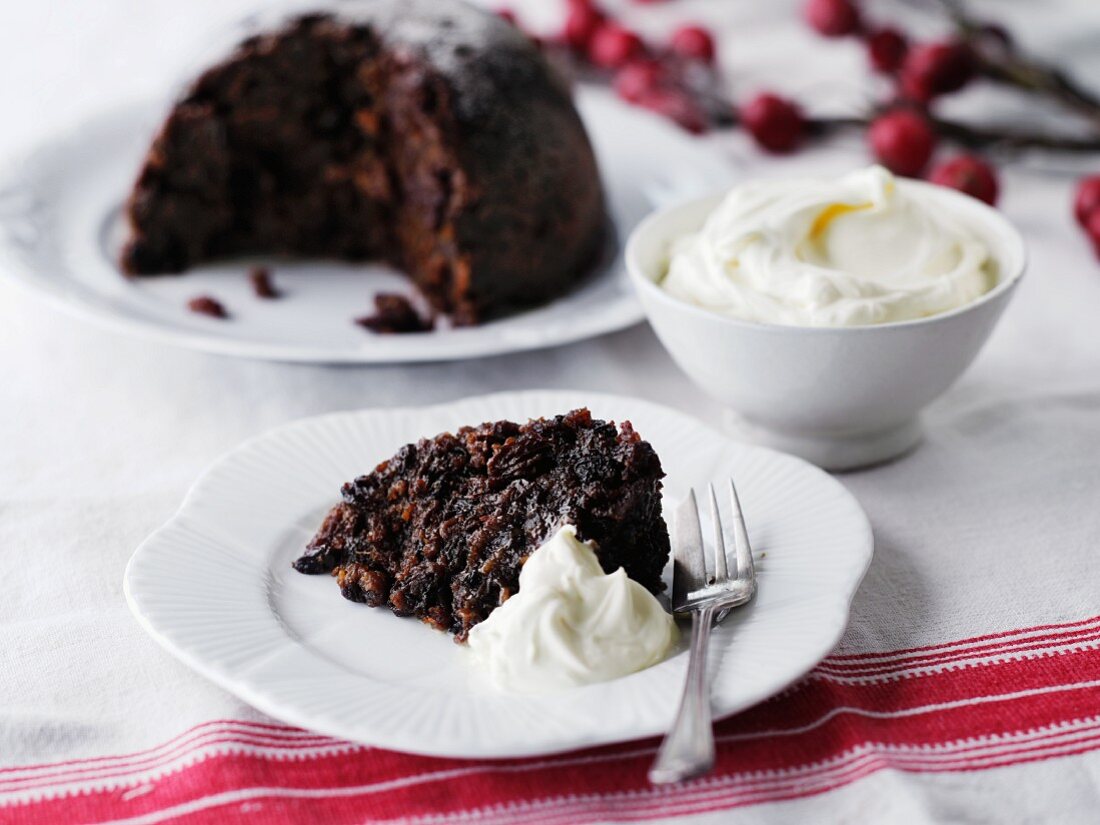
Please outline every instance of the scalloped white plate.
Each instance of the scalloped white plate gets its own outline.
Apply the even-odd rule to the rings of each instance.
[[[664,732],[672,719],[687,664],[682,649],[657,666],[615,681],[539,696],[508,695],[491,689],[469,665],[465,648],[417,621],[343,600],[332,577],[300,575],[290,567],[346,481],[374,467],[408,441],[467,424],[550,415],[587,405],[598,418],[630,421],[659,453],[665,469],[666,514],[691,486],[732,476],[737,482],[753,547],[758,555],[758,594],[752,604],[735,612],[712,634],[713,700],[716,716],[724,717],[769,697],[806,672],[836,644],[846,624],[850,602],[870,560],[873,546],[870,524],[858,504],[839,482],[803,461],[771,450],[737,444],[681,413],[641,400],[593,393],[536,391],[485,396],[434,407],[347,412],[298,421],[248,441],[215,463],[192,488],[177,514],[138,548],[125,571],[125,592],[132,610],[148,632],[181,660],[260,710],[286,722],[347,739],[408,752],[455,757],[516,757],[627,740]]]
[[[632,326],[644,318],[622,265],[620,243],[657,202],[710,191],[732,180],[732,166],[711,147],[651,114],[618,102],[604,89],[578,89],[577,102],[595,148],[607,191],[615,236],[604,268],[586,277],[576,289],[545,306],[476,327],[402,335],[373,335],[351,321],[370,312],[374,292],[412,292],[405,278],[382,266],[300,262],[274,262],[274,280],[285,296],[279,301],[258,300],[251,292],[243,262],[197,268],[180,277],[129,279],[115,265],[125,231],[121,208],[162,111],[160,106],[145,104],[115,110],[58,137],[0,175],[0,271],[68,312],[119,331],[220,354],[287,361],[371,363],[453,360],[559,345]],[[201,294],[213,294],[228,307],[233,319],[224,322],[187,311],[187,300]]]

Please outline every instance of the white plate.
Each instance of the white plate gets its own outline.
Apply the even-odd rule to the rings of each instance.
[[[374,292],[411,290],[405,278],[381,266],[326,263],[275,263],[273,278],[286,295],[281,301],[261,301],[252,294],[242,263],[199,268],[182,277],[126,279],[115,263],[124,232],[122,206],[161,111],[159,106],[141,105],[118,110],[73,130],[14,165],[0,180],[0,270],[75,314],[119,330],[198,349],[232,355],[290,361],[374,363],[460,359],[558,345],[638,324],[643,315],[623,270],[619,245],[658,199],[699,194],[731,179],[731,166],[711,148],[651,114],[623,105],[604,90],[588,89],[580,92],[577,102],[599,157],[617,237],[608,252],[610,264],[549,305],[475,328],[406,335],[374,335],[353,324],[352,318],[370,313]],[[232,311],[231,322],[189,313],[185,302],[200,294],[214,294]]]
[[[535,391],[490,395],[434,407],[341,413],[294,422],[248,442],[221,459],[199,479],[174,517],[141,545],[127,567],[124,592],[144,628],[182,661],[272,717],[330,735],[407,752],[460,757],[509,757],[547,753],[662,733],[672,719],[687,664],[683,650],[655,667],[612,682],[532,697],[498,693],[482,682],[468,665],[466,649],[420,622],[344,600],[331,576],[303,576],[290,567],[347,480],[365,472],[409,441],[466,424],[555,414],[586,405],[600,418],[631,422],[657,449],[666,471],[665,512],[693,485],[735,476],[758,563],[759,587],[754,602],[732,614],[713,635],[713,709],[722,718],[775,694],[812,667],[836,644],[846,624],[850,602],[871,558],[873,542],[869,523],[856,501],[836,480],[801,460],[769,450],[737,444],[683,414],[641,400],[590,393]]]

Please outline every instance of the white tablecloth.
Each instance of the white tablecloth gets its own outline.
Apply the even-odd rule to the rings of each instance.
[[[0,554],[4,579],[0,608],[0,767],[137,751],[211,718],[259,719],[258,715],[172,659],[140,630],[122,596],[122,569],[135,546],[172,513],[202,468],[243,439],[299,416],[360,407],[432,403],[496,390],[557,387],[617,392],[659,401],[720,425],[722,411],[676,369],[647,326],[559,349],[452,364],[358,368],[286,365],[221,358],[128,338],[70,319],[0,279]],[[926,416],[928,436],[918,451],[897,463],[840,477],[868,511],[876,536],[876,556],[856,602],[840,652],[887,651],[1100,615],[1100,265],[1070,217],[1071,176],[1020,167],[1004,173],[1002,207],[1026,236],[1032,263],[1013,303],[977,364]],[[175,3],[140,0],[5,5],[0,13],[0,153],[6,153],[114,100],[162,90],[190,49],[191,37],[215,20],[233,19],[248,4],[235,0]],[[1091,821],[1100,807],[1100,756],[1095,752],[980,772],[879,774],[819,797],[739,809],[747,821]],[[658,31],[666,20],[697,16],[721,27],[735,90],[746,91],[773,77],[778,87],[821,92],[816,106],[850,99],[861,55],[853,44],[822,43],[803,31],[791,10],[763,9],[764,4],[681,2],[637,13],[638,24]],[[1033,22],[1022,37],[1048,48],[1095,46],[1100,30],[1090,4],[1060,4],[1063,15],[1005,3],[1013,14]],[[863,159],[858,145],[847,143],[782,161],[792,170],[844,168]],[[739,137],[718,138],[746,171],[780,168],[756,156]]]

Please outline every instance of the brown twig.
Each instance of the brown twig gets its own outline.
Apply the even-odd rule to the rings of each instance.
[[[970,15],[965,9],[962,0],[936,0],[955,26],[963,40],[970,44],[978,61],[978,72],[990,80],[1014,87],[1030,93],[1048,97],[1083,116],[1096,128],[1100,130],[1100,96],[1081,85],[1060,68],[1023,54],[1012,42],[1001,43],[998,49],[990,49],[983,41],[988,41],[988,27]]]
[[[979,72],[988,79],[1035,94],[1048,96],[1087,119],[1095,128],[1100,129],[1100,100],[1079,86],[1061,70],[1019,58],[991,59],[978,52]]]
[[[965,147],[975,149],[993,149],[1010,150],[1043,149],[1071,153],[1091,153],[1100,152],[1100,137],[1082,138],[1045,133],[994,129],[974,126],[933,116],[930,120],[938,134],[942,137]]]
[[[972,125],[926,114],[935,131],[941,138],[968,149],[1015,151],[1031,149],[1042,149],[1070,153],[1100,153],[1100,137],[1081,138],[1040,132],[1012,131]],[[851,130],[866,131],[877,111],[865,116],[835,117],[816,117],[807,119],[807,135],[812,138],[821,138]],[[737,126],[737,118],[731,104],[713,109],[711,123],[716,128],[731,128]]]
[[[930,123],[941,138],[969,149],[995,149],[1011,151],[1030,149],[1043,149],[1072,153],[1100,152],[1100,137],[1080,138],[1039,132],[1009,131],[978,126],[938,117],[928,116]],[[809,134],[813,137],[822,137],[850,129],[866,130],[873,117],[833,117],[813,118],[808,121]]]

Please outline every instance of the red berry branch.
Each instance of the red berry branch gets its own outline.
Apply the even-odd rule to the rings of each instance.
[[[864,42],[871,70],[889,79],[890,95],[859,117],[809,117],[796,102],[767,91],[737,105],[726,94],[718,68],[715,38],[703,26],[681,26],[663,43],[648,42],[613,17],[594,0],[565,0],[565,19],[559,36],[539,43],[565,56],[578,73],[610,83],[622,99],[663,115],[696,135],[714,128],[742,127],[765,152],[793,152],[806,142],[843,130],[862,130],[876,160],[902,176],[926,176],[935,183],[958,189],[991,204],[996,201],[999,187],[994,168],[975,152],[1035,149],[1077,153],[1100,152],[1100,99],[1056,67],[1027,56],[1003,27],[968,16],[960,0],[937,0],[955,26],[955,36],[940,41],[914,42],[900,29],[866,20],[857,0],[805,0],[802,10],[805,23],[825,38],[858,37]],[[937,101],[979,80],[991,81],[1042,96],[1080,116],[1090,135],[1082,137],[1037,131],[985,127],[942,117],[934,111]],[[1100,255],[1100,180],[1099,176],[1083,180],[1074,210]],[[941,141],[961,147],[964,152],[930,166]],[[501,14],[514,22],[516,15],[504,10]]]

